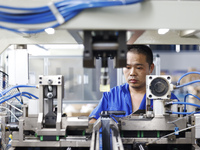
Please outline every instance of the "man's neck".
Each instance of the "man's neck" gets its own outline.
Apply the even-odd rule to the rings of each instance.
[[[140,106],[142,100],[146,91],[146,90],[145,86],[144,88],[137,88],[129,87],[130,94],[132,103],[132,111],[134,112],[138,110]]]
[[[129,90],[131,94],[145,94],[146,92],[146,87],[140,88],[134,88],[129,86]]]

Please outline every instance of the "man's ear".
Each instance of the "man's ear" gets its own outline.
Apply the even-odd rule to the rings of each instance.
[[[153,71],[154,69],[154,63],[152,63],[150,67],[150,75]]]

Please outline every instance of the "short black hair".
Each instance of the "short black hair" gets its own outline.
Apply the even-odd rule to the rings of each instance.
[[[139,54],[142,54],[146,56],[146,60],[149,65],[150,68],[151,64],[153,64],[153,54],[151,48],[145,45],[127,45],[128,51],[129,53],[129,51],[132,52]]]

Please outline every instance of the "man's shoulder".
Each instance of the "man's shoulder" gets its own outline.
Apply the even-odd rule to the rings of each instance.
[[[112,93],[119,92],[123,91],[121,92],[127,92],[128,90],[128,86],[130,86],[126,83],[118,86],[113,87],[110,91]]]

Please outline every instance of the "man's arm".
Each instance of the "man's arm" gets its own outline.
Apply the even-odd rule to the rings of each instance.
[[[97,119],[93,118],[88,122],[92,124],[96,122],[96,120]]]
[[[90,123],[92,123],[96,122],[96,121],[100,116],[101,111],[103,111],[107,110],[108,104],[108,92],[104,92],[102,97],[97,107],[93,110],[89,116],[90,117],[89,122]]]

